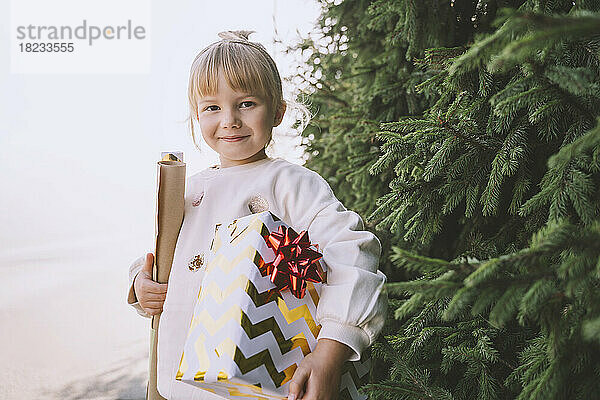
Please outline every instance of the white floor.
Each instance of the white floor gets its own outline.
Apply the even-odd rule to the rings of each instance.
[[[144,399],[147,373],[150,320],[139,316],[126,302],[128,264],[132,260],[122,256],[113,258],[121,265],[107,265],[108,253],[105,258],[100,250],[94,254],[71,255],[70,261],[55,259],[29,260],[16,266],[0,264],[0,399],[19,399]]]

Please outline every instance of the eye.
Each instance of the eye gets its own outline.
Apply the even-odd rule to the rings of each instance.
[[[205,111],[216,111],[213,109],[210,108],[212,107],[217,107],[218,109],[218,106],[214,105],[210,105],[204,108]]]
[[[245,101],[241,103],[242,106],[247,105],[244,107],[241,108],[247,108],[252,106],[256,104],[252,101]]]

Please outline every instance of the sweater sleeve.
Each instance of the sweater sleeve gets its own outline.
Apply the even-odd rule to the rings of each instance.
[[[134,282],[135,278],[144,265],[145,260],[145,256],[142,256],[137,259],[133,261],[129,268],[129,288],[127,300],[128,304],[134,307],[138,314],[151,319],[151,315],[145,312],[139,303],[136,297],[134,287]]]
[[[307,229],[311,243],[319,243],[319,250],[323,255],[321,261],[327,267],[327,282],[322,287],[316,318],[321,327],[318,339],[325,338],[336,340],[349,346],[355,353],[348,360],[353,361],[359,360],[364,349],[371,345],[383,327],[387,314],[387,294],[384,288],[386,277],[378,268],[381,246],[379,239],[372,233],[365,230],[363,221],[357,213],[346,209],[333,193],[328,183],[317,173],[303,167],[305,171],[301,179],[286,179],[293,183],[291,192],[287,194],[286,206],[290,221],[297,222],[298,229]]]

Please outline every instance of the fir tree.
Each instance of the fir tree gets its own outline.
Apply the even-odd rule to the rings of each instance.
[[[322,0],[323,14],[316,32],[300,41],[297,46],[287,50],[296,54],[300,65],[297,75],[293,78],[296,85],[308,85],[309,99],[316,114],[312,124],[304,132],[309,167],[326,177],[341,201],[364,216],[370,215],[376,208],[376,200],[389,191],[389,185],[395,176],[394,170],[385,165],[375,176],[371,172],[372,163],[379,157],[382,145],[396,151],[395,144],[383,144],[376,136],[381,121],[395,120],[405,115],[419,116],[434,104],[435,98],[427,93],[417,93],[416,86],[433,76],[436,71],[420,69],[413,62],[413,57],[422,54],[427,47],[464,45],[477,32],[485,32],[491,29],[489,25],[497,5],[512,5],[518,1],[508,0],[477,7],[470,2],[441,6],[439,0],[407,1],[403,0],[369,1],[360,0],[346,1],[340,3]],[[389,257],[391,243],[403,242],[403,234],[396,231],[379,230],[384,247],[381,269],[391,277],[406,278],[406,273],[391,268]],[[438,256],[448,256],[443,247],[438,245],[424,246],[419,242],[404,242],[408,248],[428,252],[434,248]],[[413,32],[407,27],[418,27],[426,15],[431,30],[419,29]],[[367,220],[367,228],[374,229],[373,224]],[[477,17],[475,21],[470,20],[474,12]]]
[[[414,278],[387,284],[392,313],[373,352],[390,371],[384,376],[376,373],[367,389],[373,399],[592,399],[600,389],[600,313],[600,118],[600,1],[479,1],[449,2],[398,0],[394,1],[348,1],[335,5],[324,1],[322,35],[333,39],[307,38],[299,48],[311,51],[311,69],[300,74],[310,80],[319,71],[312,101],[320,109],[308,150],[314,154],[308,165],[325,175],[351,208],[360,210],[382,238],[396,272],[390,276]]]

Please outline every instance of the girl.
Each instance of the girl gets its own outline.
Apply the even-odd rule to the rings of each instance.
[[[158,335],[158,392],[167,399],[212,399],[218,396],[175,379],[194,306],[202,280],[203,268],[196,268],[208,250],[216,224],[268,209],[297,231],[307,230],[312,243],[318,243],[327,269],[327,283],[323,285],[316,318],[321,327],[316,348],[302,360],[290,381],[288,399],[335,399],[339,390],[340,366],[347,360],[359,360],[363,350],[373,342],[383,325],[387,310],[387,299],[383,286],[387,277],[377,269],[381,248],[378,238],[364,228],[363,222],[358,214],[348,210],[338,201],[327,182],[315,172],[279,158],[269,158],[264,150],[271,140],[273,127],[280,125],[289,102],[283,100],[281,80],[276,65],[263,46],[248,40],[248,31],[219,33],[222,39],[201,51],[192,64],[189,83],[190,124],[194,141],[194,118],[199,125],[204,141],[220,155],[220,165],[214,166],[189,177],[186,183],[184,218],[180,231],[168,284],[159,284],[151,280],[152,253],[138,259],[131,265],[129,302],[143,315],[148,317],[162,312]]]

